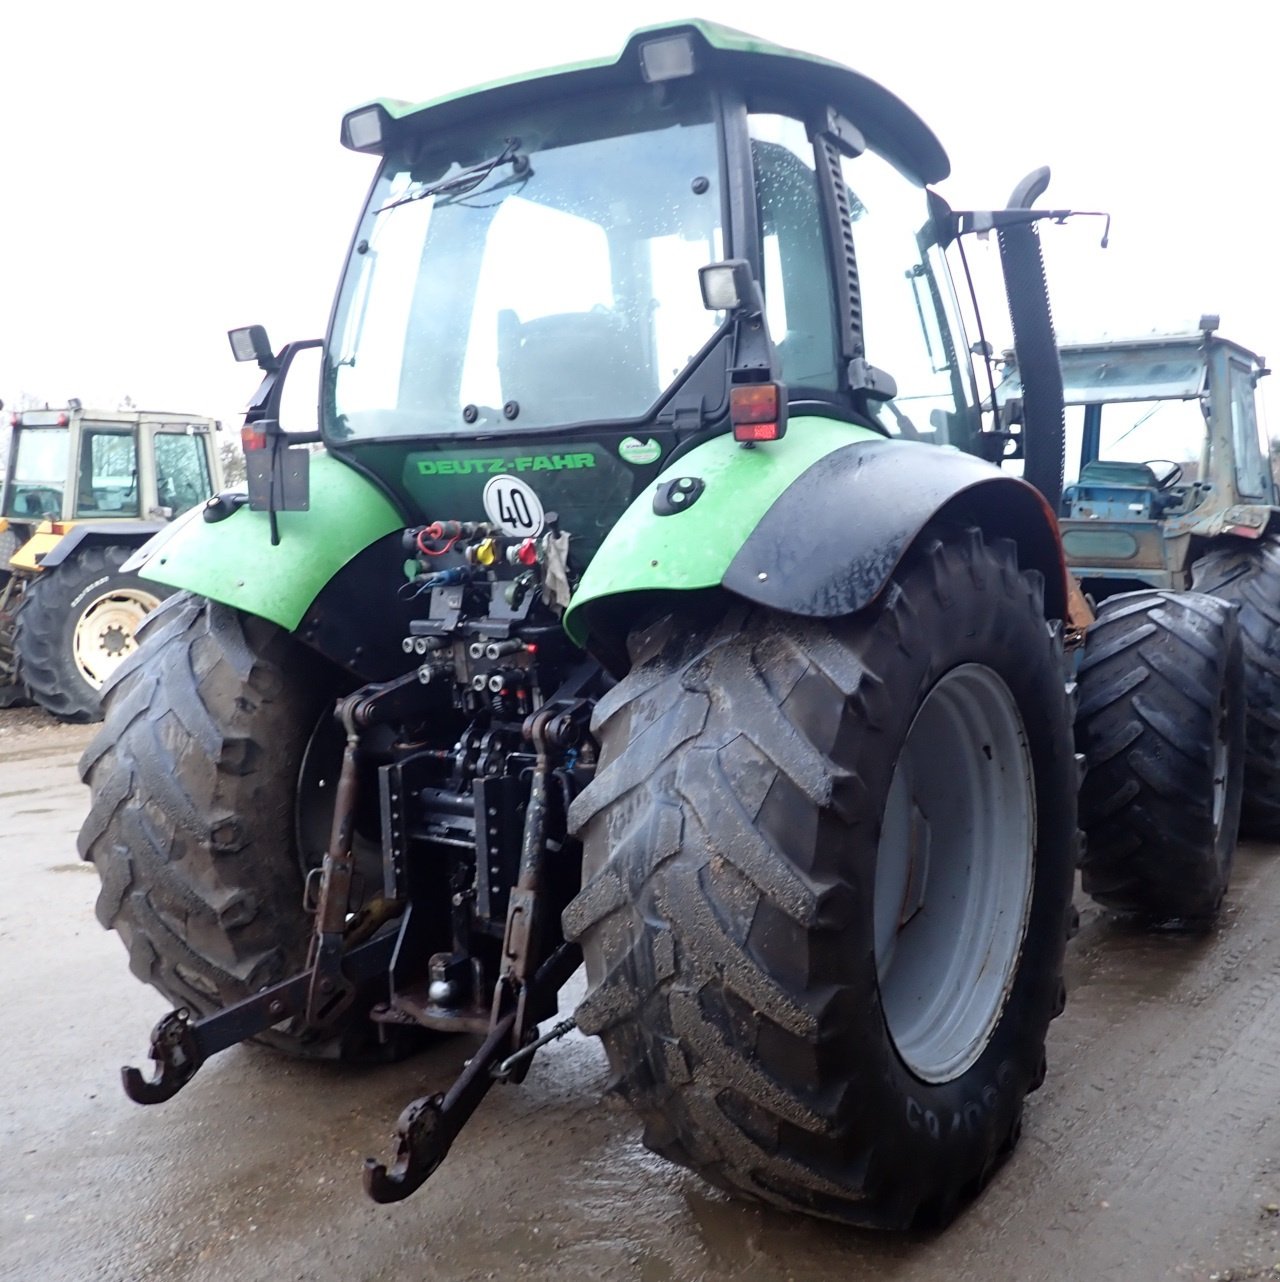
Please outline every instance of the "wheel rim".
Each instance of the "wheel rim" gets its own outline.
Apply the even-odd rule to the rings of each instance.
[[[877,857],[874,899],[876,964],[883,1013],[898,1053],[913,1074],[930,1083],[952,1080],[974,1064],[986,1047],[1013,983],[1029,916],[1034,867],[1035,798],[1031,759],[1021,715],[1005,681],[984,665],[966,664],[949,671],[929,692],[913,720],[888,793]]]
[[[128,588],[117,588],[94,599],[82,613],[76,625],[73,641],[74,661],[81,676],[93,689],[100,689],[124,659],[137,648],[136,633],[146,615],[158,606],[159,598],[143,590]]]

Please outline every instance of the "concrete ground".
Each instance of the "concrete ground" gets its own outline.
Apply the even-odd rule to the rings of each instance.
[[[87,802],[74,767],[90,729],[56,725],[35,712],[0,711],[0,984],[6,1023],[0,1049],[0,1278],[29,1282],[255,1280],[611,1279],[659,1282],[877,1279],[1016,1282],[1026,1279],[1235,1279],[1280,1276],[1280,854],[1246,845],[1219,929],[1203,940],[1138,933],[1084,903],[1084,927],[1069,949],[1070,1004],[1051,1032],[1049,1080],[1029,1104],[1021,1147],[984,1194],[945,1234],[929,1239],[877,1238],[737,1203],[643,1151],[630,1115],[602,1098],[607,1073],[598,1043],[575,1036],[540,1057],[523,1087],[495,1089],[439,1173],[409,1202],[378,1208],[360,1192],[361,1158],[390,1156],[389,1133],[402,1104],[427,1089],[444,1089],[467,1052],[454,1042],[406,1064],[360,1072],[286,1062],[258,1048],[238,1047],[212,1061],[177,1099],[148,1109],[129,1103],[119,1088],[118,1065],[144,1064],[148,1030],[166,1003],[130,976],[123,949],[93,918],[96,875],[76,857],[75,836]]]

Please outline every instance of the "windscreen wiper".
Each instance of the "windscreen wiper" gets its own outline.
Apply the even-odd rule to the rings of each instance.
[[[520,138],[506,138],[506,148],[497,155],[432,184],[416,188],[379,208],[375,213],[380,214],[402,205],[434,195],[447,194],[458,196],[468,194],[473,191],[498,168],[510,163],[516,176],[524,176],[530,168],[529,157],[519,151]]]

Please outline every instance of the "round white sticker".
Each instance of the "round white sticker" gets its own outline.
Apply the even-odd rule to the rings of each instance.
[[[544,509],[535,491],[525,482],[513,476],[504,474],[492,477],[485,486],[483,493],[483,504],[490,521],[510,537],[531,537],[540,534],[544,525]]]

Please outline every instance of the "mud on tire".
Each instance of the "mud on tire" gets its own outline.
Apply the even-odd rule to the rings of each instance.
[[[80,854],[94,863],[102,882],[96,910],[101,924],[121,935],[135,975],[181,1006],[205,1015],[303,968],[311,921],[303,912],[301,863],[294,842],[296,785],[309,734],[338,692],[338,675],[274,624],[186,593],[172,597],[146,620],[140,651],[119,670],[104,692],[105,723],[80,760],[81,775],[92,791],[91,809],[79,836]],[[287,1029],[273,1029],[258,1040],[306,1057],[363,1057],[372,1027],[357,1004],[336,1037],[312,1042]]]
[[[1244,768],[1244,697],[1243,658],[1235,608],[1204,594],[1147,590],[1106,599],[1088,633],[1078,676],[1077,748],[1086,757],[1087,773],[1081,790],[1080,819],[1087,843],[1081,866],[1084,890],[1105,906],[1161,920],[1176,918],[1203,925],[1214,917],[1227,887],[1239,824]]]
[[[982,1185],[1017,1139],[1024,1096],[1043,1078],[1045,1032],[1063,1004],[1062,965],[1076,852],[1076,769],[1060,645],[1043,618],[1039,575],[1019,571],[1012,543],[987,545],[971,530],[924,537],[872,608],[831,625],[737,606],[711,625],[688,613],[670,616],[632,637],[633,669],[596,709],[602,768],[570,814],[585,843],[584,889],[564,914],[566,933],[584,946],[589,990],[577,1013],[583,1030],[601,1035],[619,1091],[641,1116],[646,1146],[738,1194],[836,1220],[889,1229],[945,1220]],[[922,705],[957,671],[995,674],[1024,737],[1020,789],[1033,779],[1035,859],[1028,840],[1008,872],[1025,876],[1006,982],[955,1068],[919,1075],[926,1052],[901,1053],[897,1031],[916,991],[890,997],[877,923],[877,862],[895,768]],[[982,776],[982,762],[935,761],[941,777],[961,766]],[[946,978],[924,958],[924,987]],[[966,1019],[957,1000],[938,1023]],[[889,937],[898,948],[907,937],[889,917]]]
[[[1212,550],[1193,565],[1193,588],[1240,607],[1239,626],[1243,642],[1246,713],[1245,774],[1241,829],[1243,835],[1267,841],[1280,840],[1280,536],[1271,533],[1255,543],[1236,540]]]

